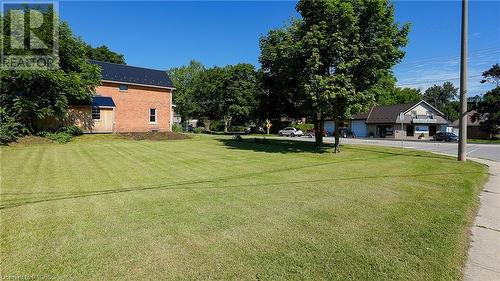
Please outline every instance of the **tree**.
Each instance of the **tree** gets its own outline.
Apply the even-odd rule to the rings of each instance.
[[[402,88],[396,86],[396,79],[392,73],[386,76],[379,80],[379,81],[370,91],[375,98],[375,103],[379,105],[390,105],[401,104],[419,101],[422,99],[422,94],[420,90],[413,88]]]
[[[263,53],[260,57],[266,57],[263,67],[270,77],[292,74],[297,85],[297,92],[290,92],[297,95],[292,99],[309,108],[304,112],[311,112],[315,121],[316,145],[322,146],[321,133],[325,116],[332,116],[336,122],[335,143],[335,153],[340,151],[338,126],[340,120],[364,108],[366,104],[375,101],[370,90],[380,79],[388,74],[390,70],[405,54],[401,49],[407,43],[408,25],[400,26],[394,21],[394,8],[391,2],[383,0],[375,1],[352,0],[348,1],[334,0],[319,0],[317,1],[298,1],[297,10],[302,15],[302,20],[295,21],[291,26],[281,31],[270,32],[264,41],[269,42],[276,41],[269,49],[276,49],[275,53],[283,52],[286,56],[281,58]],[[287,81],[285,76],[274,80]],[[285,70],[270,66],[281,65]]]
[[[423,96],[425,100],[441,111],[445,114],[448,120],[455,120],[458,116],[458,111],[456,111],[456,103],[454,106],[453,102],[457,100],[458,96],[458,89],[452,83],[447,81],[448,82],[444,82],[442,86],[438,85],[434,85],[430,87],[425,91]]]
[[[1,126],[0,132],[16,130],[16,135],[32,133],[37,129],[35,125],[38,120],[51,116],[63,117],[69,105],[76,103],[89,103],[96,86],[100,84],[100,68],[89,63],[85,54],[86,44],[74,36],[66,23],[59,22],[59,50],[58,57],[59,69],[53,70],[0,70],[0,102],[1,106],[0,111]],[[45,34],[36,34],[40,36],[52,36],[51,30],[44,30]],[[5,24],[9,24],[10,18],[7,14],[3,20]],[[45,16],[51,16],[52,11],[45,11]],[[6,43],[7,36],[1,34],[2,38]],[[13,140],[14,136],[9,139]]]
[[[92,46],[88,45],[87,44],[86,49],[87,55],[89,59],[120,64],[126,64],[125,59],[123,54],[121,54],[111,51],[108,47],[104,45],[94,48]]]
[[[311,116],[312,112],[310,106],[306,105],[307,100],[299,90],[299,83],[300,71],[302,63],[296,54],[298,47],[299,36],[298,29],[301,21],[292,21],[290,25],[284,28],[269,31],[267,35],[260,38],[260,47],[261,53],[258,60],[261,64],[260,77],[262,88],[258,98],[261,115],[267,119],[272,120],[273,128],[279,129],[281,117],[296,117]]]
[[[486,83],[486,82],[494,84],[497,88],[498,87],[500,86],[500,66],[497,62],[497,64],[493,65],[490,69],[484,72],[483,73],[483,80],[481,80],[481,83]]]
[[[498,134],[500,133],[500,87],[496,87],[485,94],[482,101],[477,109],[477,113],[473,118],[479,118],[484,115],[483,119],[480,123],[481,130],[488,133],[490,139],[494,138]]]
[[[259,90],[259,86],[257,78],[257,73],[252,65],[248,64],[238,64],[233,66],[215,67],[205,70],[197,77],[195,93],[197,103],[200,109],[198,115],[206,120],[205,125],[207,130],[211,120],[218,120],[223,122],[224,126],[224,131],[227,132],[233,120],[243,121],[248,120],[252,111],[255,107],[257,103],[256,98]]]
[[[477,109],[477,113],[472,117],[475,119],[483,119],[480,123],[481,129],[489,134],[489,138],[493,138],[500,133],[500,84],[499,86],[500,78],[500,68],[498,64],[495,64],[488,70],[482,73],[484,78],[480,83],[484,83],[488,82],[497,86],[485,94],[479,104]]]
[[[187,118],[196,115],[199,111],[199,107],[196,101],[196,89],[197,87],[195,83],[200,80],[198,78],[205,69],[203,65],[199,62],[193,60],[186,66],[178,67],[169,69],[167,72],[173,83],[176,88],[173,98],[173,103],[176,105],[175,110],[181,117],[181,122],[186,122]]]

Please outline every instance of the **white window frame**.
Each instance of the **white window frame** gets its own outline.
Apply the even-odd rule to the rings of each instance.
[[[100,121],[101,119],[101,114],[100,110],[101,111],[99,107],[92,107],[91,110],[92,120],[95,121]],[[94,118],[94,110],[98,110],[99,114],[98,112],[99,117],[98,119]]]
[[[157,108],[149,108],[148,112],[148,116],[149,124],[157,124],[158,120],[158,112]],[[154,113],[155,119],[154,117],[155,121],[153,123],[151,120],[151,110],[154,109],[155,115]]]

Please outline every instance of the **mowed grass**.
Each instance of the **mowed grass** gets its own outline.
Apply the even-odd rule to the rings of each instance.
[[[486,168],[473,162],[459,163],[451,158],[415,151],[367,146],[344,146],[341,155],[318,151],[309,143],[272,140],[267,143],[255,143],[252,138],[239,142],[222,137],[200,137],[179,141],[130,141],[111,136],[83,136],[67,144],[42,144],[1,148],[1,253],[1,276],[39,276],[65,280],[152,280],[185,279],[290,280],[296,279],[361,280],[455,280],[460,278],[468,242],[468,232],[477,204],[477,194],[487,177]]]

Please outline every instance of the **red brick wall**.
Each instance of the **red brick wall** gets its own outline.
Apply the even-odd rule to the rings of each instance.
[[[113,97],[112,98],[116,106],[115,111],[114,132],[142,132],[154,130],[165,131],[170,131],[171,105],[171,90],[151,87],[128,85],[128,91],[119,91],[119,83],[113,83],[103,82],[102,85],[96,88],[96,95]],[[157,120],[156,124],[149,124],[149,108],[156,108],[157,112]]]

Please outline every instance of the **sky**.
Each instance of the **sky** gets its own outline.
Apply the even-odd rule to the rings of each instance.
[[[93,46],[106,45],[115,51],[124,54],[128,64],[159,69],[166,69],[187,64],[193,59],[200,61],[206,66],[234,64],[242,62],[254,64],[258,68],[259,46],[259,38],[270,30],[284,26],[292,18],[301,17],[295,10],[296,1],[224,1],[220,2],[164,1],[141,2],[127,1],[66,1],[59,2],[59,12],[62,19],[68,22],[75,34]],[[434,84],[440,84],[448,80],[458,86],[460,54],[460,21],[461,5],[460,1],[395,1],[397,23],[411,23],[409,43],[405,48],[406,56],[394,69],[399,86],[419,88],[423,90]],[[477,1],[471,0],[469,4],[469,64],[468,95],[484,94],[492,86],[479,83],[483,71],[500,62],[500,1]]]

